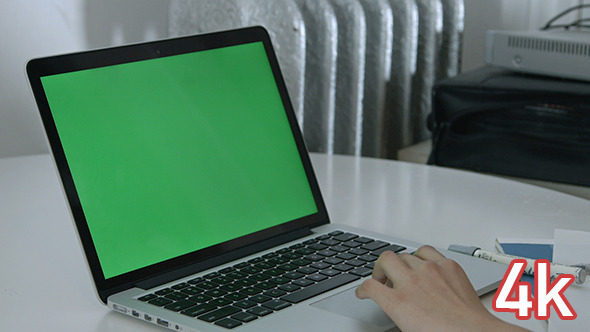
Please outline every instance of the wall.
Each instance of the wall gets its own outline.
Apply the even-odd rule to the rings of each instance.
[[[25,76],[25,64],[30,59],[43,56],[163,38],[167,36],[168,2],[164,0],[43,0],[3,0],[0,12],[0,38],[3,49],[0,53],[0,77],[4,80],[0,86],[0,157],[48,152],[40,120]]]
[[[36,57],[163,38],[167,36],[168,18],[168,0],[3,0],[0,12],[0,37],[2,48],[0,55],[0,76],[4,81],[0,86],[0,157],[47,152],[45,140],[35,105],[29,90],[25,75],[26,60]],[[486,29],[530,29],[542,26],[551,16],[582,0],[465,0],[465,26],[463,60],[463,71],[483,66],[484,52],[484,38]]]

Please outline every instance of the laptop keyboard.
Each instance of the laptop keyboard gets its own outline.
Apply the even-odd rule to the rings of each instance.
[[[255,320],[361,278],[371,275],[376,260],[382,252],[388,250],[399,252],[407,248],[402,246],[342,231],[335,231],[317,237],[205,275],[141,296],[138,300],[230,329]]]

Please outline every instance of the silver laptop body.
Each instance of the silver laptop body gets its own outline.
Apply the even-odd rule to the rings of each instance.
[[[384,331],[395,330],[395,325],[372,301],[355,299],[354,290],[369,274],[381,251],[413,252],[420,244],[349,227],[331,224],[266,30],[256,27],[36,59],[28,62],[27,71],[54,158],[100,301],[115,311],[176,331]],[[462,265],[480,295],[497,288],[506,268],[502,266],[445,251]]]

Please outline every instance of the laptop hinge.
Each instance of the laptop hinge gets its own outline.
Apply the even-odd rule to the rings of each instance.
[[[230,262],[274,247],[312,234],[311,229],[306,227],[298,230],[276,236],[235,250],[206,259],[190,265],[137,282],[134,286],[144,289],[150,289],[169,282]]]

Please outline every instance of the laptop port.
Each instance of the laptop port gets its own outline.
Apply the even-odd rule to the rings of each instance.
[[[140,313],[134,310],[132,310],[132,315],[135,317],[139,317],[140,315]]]
[[[124,313],[127,313],[127,308],[123,306],[117,304],[113,304],[112,306],[114,310]]]
[[[147,314],[144,314],[144,318],[146,321],[150,321],[150,322],[152,321],[152,317]]]
[[[169,322],[161,319],[159,318],[158,317],[156,322],[158,322],[156,323],[162,326],[167,327],[169,326]]]

